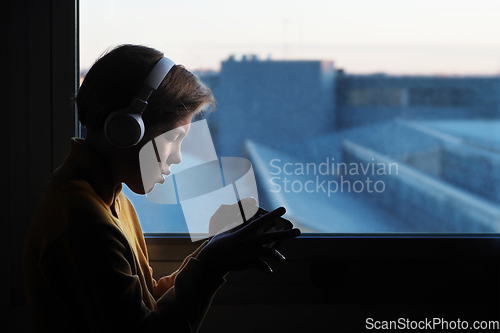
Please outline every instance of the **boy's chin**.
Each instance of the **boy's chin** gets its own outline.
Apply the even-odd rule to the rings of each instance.
[[[130,190],[136,194],[140,195],[144,195],[152,191],[154,187],[154,186],[150,189],[146,191],[142,185],[136,185],[128,184],[126,183]]]

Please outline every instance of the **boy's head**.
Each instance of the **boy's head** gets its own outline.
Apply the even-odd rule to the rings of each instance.
[[[99,132],[104,130],[104,123],[109,114],[115,110],[126,109],[134,98],[144,86],[144,81],[158,61],[163,57],[163,53],[148,47],[136,45],[121,45],[108,52],[99,58],[88,72],[77,94],[76,101],[79,119],[82,125],[86,127],[87,132]],[[180,65],[175,65],[166,76],[158,88],[151,95],[142,117],[147,131],[154,132],[164,131],[183,118],[197,114],[204,105],[215,103],[210,89],[203,85],[197,77]]]
[[[135,192],[141,194],[151,189],[144,189],[140,176],[139,151],[148,142],[162,133],[178,128],[178,138],[158,145],[159,154],[165,156],[161,166],[163,173],[168,174],[171,164],[181,163],[180,144],[189,129],[189,124],[193,116],[197,115],[205,106],[216,103],[212,93],[196,76],[180,65],[173,66],[157,88],[152,92],[142,116],[145,127],[145,135],[137,145],[124,149],[116,147],[109,142],[104,132],[104,125],[109,115],[116,110],[127,109],[132,101],[140,92],[144,86],[144,82],[154,67],[163,56],[161,52],[148,47],[135,45],[121,45],[101,56],[88,72],[77,94],[76,103],[80,122],[87,128],[86,144],[91,147],[105,159],[113,173],[116,183],[125,183]]]

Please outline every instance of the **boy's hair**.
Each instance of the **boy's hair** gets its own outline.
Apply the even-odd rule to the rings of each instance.
[[[116,110],[127,108],[133,99],[140,91],[144,85],[144,81],[157,62],[163,57],[163,52],[144,46],[127,44],[118,46],[100,57],[89,70],[76,96],[76,103],[79,119],[82,125],[95,131],[102,130],[106,119],[110,113]],[[215,100],[210,89],[203,84],[196,75],[188,71],[181,65],[175,65],[166,76],[156,91],[152,93],[148,101],[148,105],[142,115],[145,127],[150,129],[171,124],[184,117],[195,113],[199,113],[203,106],[215,104]]]

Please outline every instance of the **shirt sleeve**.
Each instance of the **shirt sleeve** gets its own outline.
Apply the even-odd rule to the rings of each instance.
[[[153,278],[154,293],[153,297],[157,300],[167,291],[174,286],[175,279],[177,275],[188,263],[190,258],[195,258],[198,254],[205,246],[210,240],[205,240],[195,251],[186,257],[180,267],[176,271],[169,275],[161,278],[157,281]],[[153,276],[153,269],[149,266],[151,276]]]
[[[225,280],[210,270],[206,265],[195,258],[189,256],[174,277],[165,279],[166,284],[172,284],[157,301],[155,309],[151,310],[144,305],[142,294],[142,287],[139,280],[137,262],[127,240],[117,227],[103,223],[74,223],[66,235],[67,245],[73,259],[74,275],[69,274],[66,278],[73,280],[72,287],[82,291],[74,294],[81,298],[76,303],[82,306],[77,309],[82,312],[79,317],[91,331],[100,332],[186,332],[196,332],[200,325],[216,292]]]

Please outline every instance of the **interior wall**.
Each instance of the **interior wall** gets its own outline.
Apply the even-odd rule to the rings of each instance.
[[[9,310],[10,318],[19,326],[17,332],[27,328],[24,289],[21,258],[24,239],[28,224],[51,172],[63,161],[69,150],[69,138],[74,135],[75,114],[71,99],[76,89],[75,70],[76,52],[75,35],[76,9],[75,2],[58,0],[47,1],[25,0],[2,2],[2,56],[3,72],[1,76],[3,82],[1,111],[6,120],[1,135],[6,147],[1,165],[2,184],[7,187],[2,191],[2,207],[1,242],[5,265],[2,277],[5,288],[2,298],[2,305]]]

